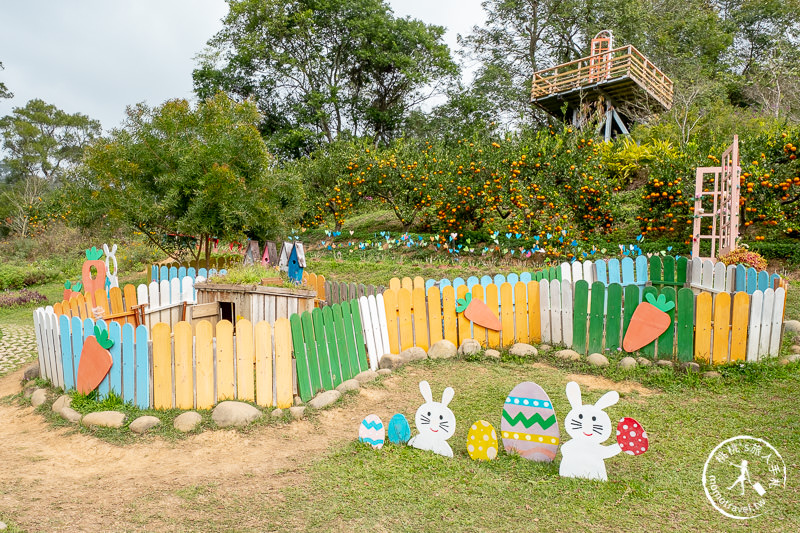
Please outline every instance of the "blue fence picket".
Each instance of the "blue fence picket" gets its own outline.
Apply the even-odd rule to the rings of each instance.
[[[59,317],[60,341],[61,345],[62,363],[64,386],[65,390],[75,389],[76,385],[76,371],[73,367],[72,344],[70,323],[70,319],[66,314]]]
[[[146,325],[141,325],[136,328],[136,359],[135,363],[136,369],[136,405],[142,409],[151,408],[150,381],[149,335]]]
[[[599,259],[594,263],[595,267],[596,281],[603,283],[603,285],[608,286],[607,265],[606,260]]]
[[[526,285],[527,287],[527,283],[531,281],[532,278],[531,273],[526,271],[527,272],[523,272],[520,276],[520,281]]]
[[[197,273],[198,278],[199,277],[202,277],[206,279],[208,279],[208,271],[204,268],[200,268]]]
[[[461,285],[466,285],[466,283],[464,279],[460,277],[456,277],[452,282],[452,285],[455,291],[457,291],[458,287],[463,286]]]
[[[170,280],[174,279],[178,277],[178,271],[177,267],[173,266],[169,268],[169,275],[168,279]]]
[[[741,264],[737,264],[735,271],[735,281],[734,288],[735,292],[741,292],[746,291],[746,267]],[[699,283],[699,280],[692,280],[696,283]]]
[[[187,276],[191,278],[193,280],[195,280],[197,276],[197,272],[195,268],[193,267],[189,267],[187,270]]]
[[[621,279],[620,264],[619,259],[613,258],[608,261],[608,281],[609,285],[613,283],[621,284]]]
[[[648,264],[646,256],[641,255],[636,258],[635,264],[636,266],[636,284],[640,286],[645,286],[649,279],[648,276]]]
[[[113,321],[108,324],[109,338],[113,343],[109,350],[112,360],[112,365],[107,376],[109,385],[109,390],[122,398],[122,348],[121,327],[118,322]]]
[[[106,375],[97,387],[98,394],[98,398],[103,399],[108,397],[110,386],[109,374]],[[94,335],[94,325],[90,325],[92,319],[86,319],[84,322],[84,343],[88,337]],[[107,330],[108,328],[104,320],[100,319],[95,324],[102,330]],[[113,355],[112,357],[112,369],[113,367]]]
[[[126,324],[122,326],[121,334],[122,338],[122,366],[121,370],[122,378],[122,392],[124,401],[127,402],[135,403],[135,331],[132,324]]]
[[[769,283],[769,287],[774,288],[775,288],[775,281],[781,279],[780,275],[776,273],[773,273],[770,278]]]
[[[161,266],[159,272],[159,277],[157,281],[168,280],[169,276],[168,277],[169,271],[169,270],[167,266]]]
[[[180,279],[184,278],[186,275],[187,270],[186,267],[182,266],[181,265],[178,269],[178,273],[177,277]]]
[[[747,269],[747,273],[746,292],[751,295],[757,290],[757,273],[755,268],[751,267]]]
[[[758,273],[758,290],[766,291],[770,287],[770,282],[769,275],[766,271],[762,271]]]
[[[427,295],[427,291],[436,284],[436,280],[432,279],[428,279],[425,283],[425,289]]]
[[[480,278],[480,283],[484,288],[489,285],[493,283],[492,277],[487,275],[485,275]]]
[[[84,341],[83,338],[83,322],[80,317],[73,317],[71,326],[72,338],[72,357],[73,361],[72,364],[75,375],[75,387],[77,383],[77,376],[81,354]]]
[[[494,284],[499,288],[506,280],[504,275],[500,274],[496,274],[493,279]]]
[[[472,276],[467,279],[466,283],[467,285],[468,291],[471,291],[473,286],[478,285],[480,284],[480,280],[475,276]]]

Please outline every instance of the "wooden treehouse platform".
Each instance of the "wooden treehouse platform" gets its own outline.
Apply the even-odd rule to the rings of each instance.
[[[653,113],[667,110],[672,106],[673,92],[673,82],[640,52],[631,45],[597,53],[584,58],[533,73],[531,102],[557,118],[571,117],[584,112],[581,106],[603,100],[615,106],[634,104],[640,109]]]

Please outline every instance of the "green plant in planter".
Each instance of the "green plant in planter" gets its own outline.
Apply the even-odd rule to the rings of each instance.
[[[280,281],[269,285],[274,287],[297,289],[308,289],[302,285],[297,285],[289,279],[286,273],[281,271],[276,268],[266,267],[259,265],[250,265],[248,266],[236,266],[228,269],[227,274],[214,277],[210,282],[215,283],[241,285],[261,285],[262,279],[269,278],[279,278]]]

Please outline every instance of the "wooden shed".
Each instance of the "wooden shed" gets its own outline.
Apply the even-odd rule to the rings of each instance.
[[[254,323],[264,320],[272,324],[279,318],[288,318],[293,314],[313,310],[316,291],[257,285],[239,285],[202,282],[194,284],[197,291],[197,304],[192,319],[201,317],[205,320],[229,320],[235,324],[237,318],[244,318]]]

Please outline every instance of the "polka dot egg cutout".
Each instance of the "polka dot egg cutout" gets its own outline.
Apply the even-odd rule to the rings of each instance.
[[[385,428],[379,416],[371,414],[363,419],[359,427],[359,441],[370,445],[375,449],[379,449],[383,447],[386,433]]]
[[[647,433],[635,419],[628,417],[622,419],[618,422],[616,435],[618,443],[622,451],[631,455],[640,455],[646,452],[649,447],[649,441]]]
[[[494,428],[489,422],[482,420],[477,420],[471,427],[467,436],[467,450],[470,457],[474,460],[486,461],[496,459],[498,451],[498,440],[496,432]]]
[[[539,385],[533,382],[523,382],[516,386],[506,398],[502,414],[501,427],[501,434],[505,450],[509,453],[516,453],[527,459],[542,462],[551,462],[556,456],[560,440],[560,432],[556,414],[548,395]]]

